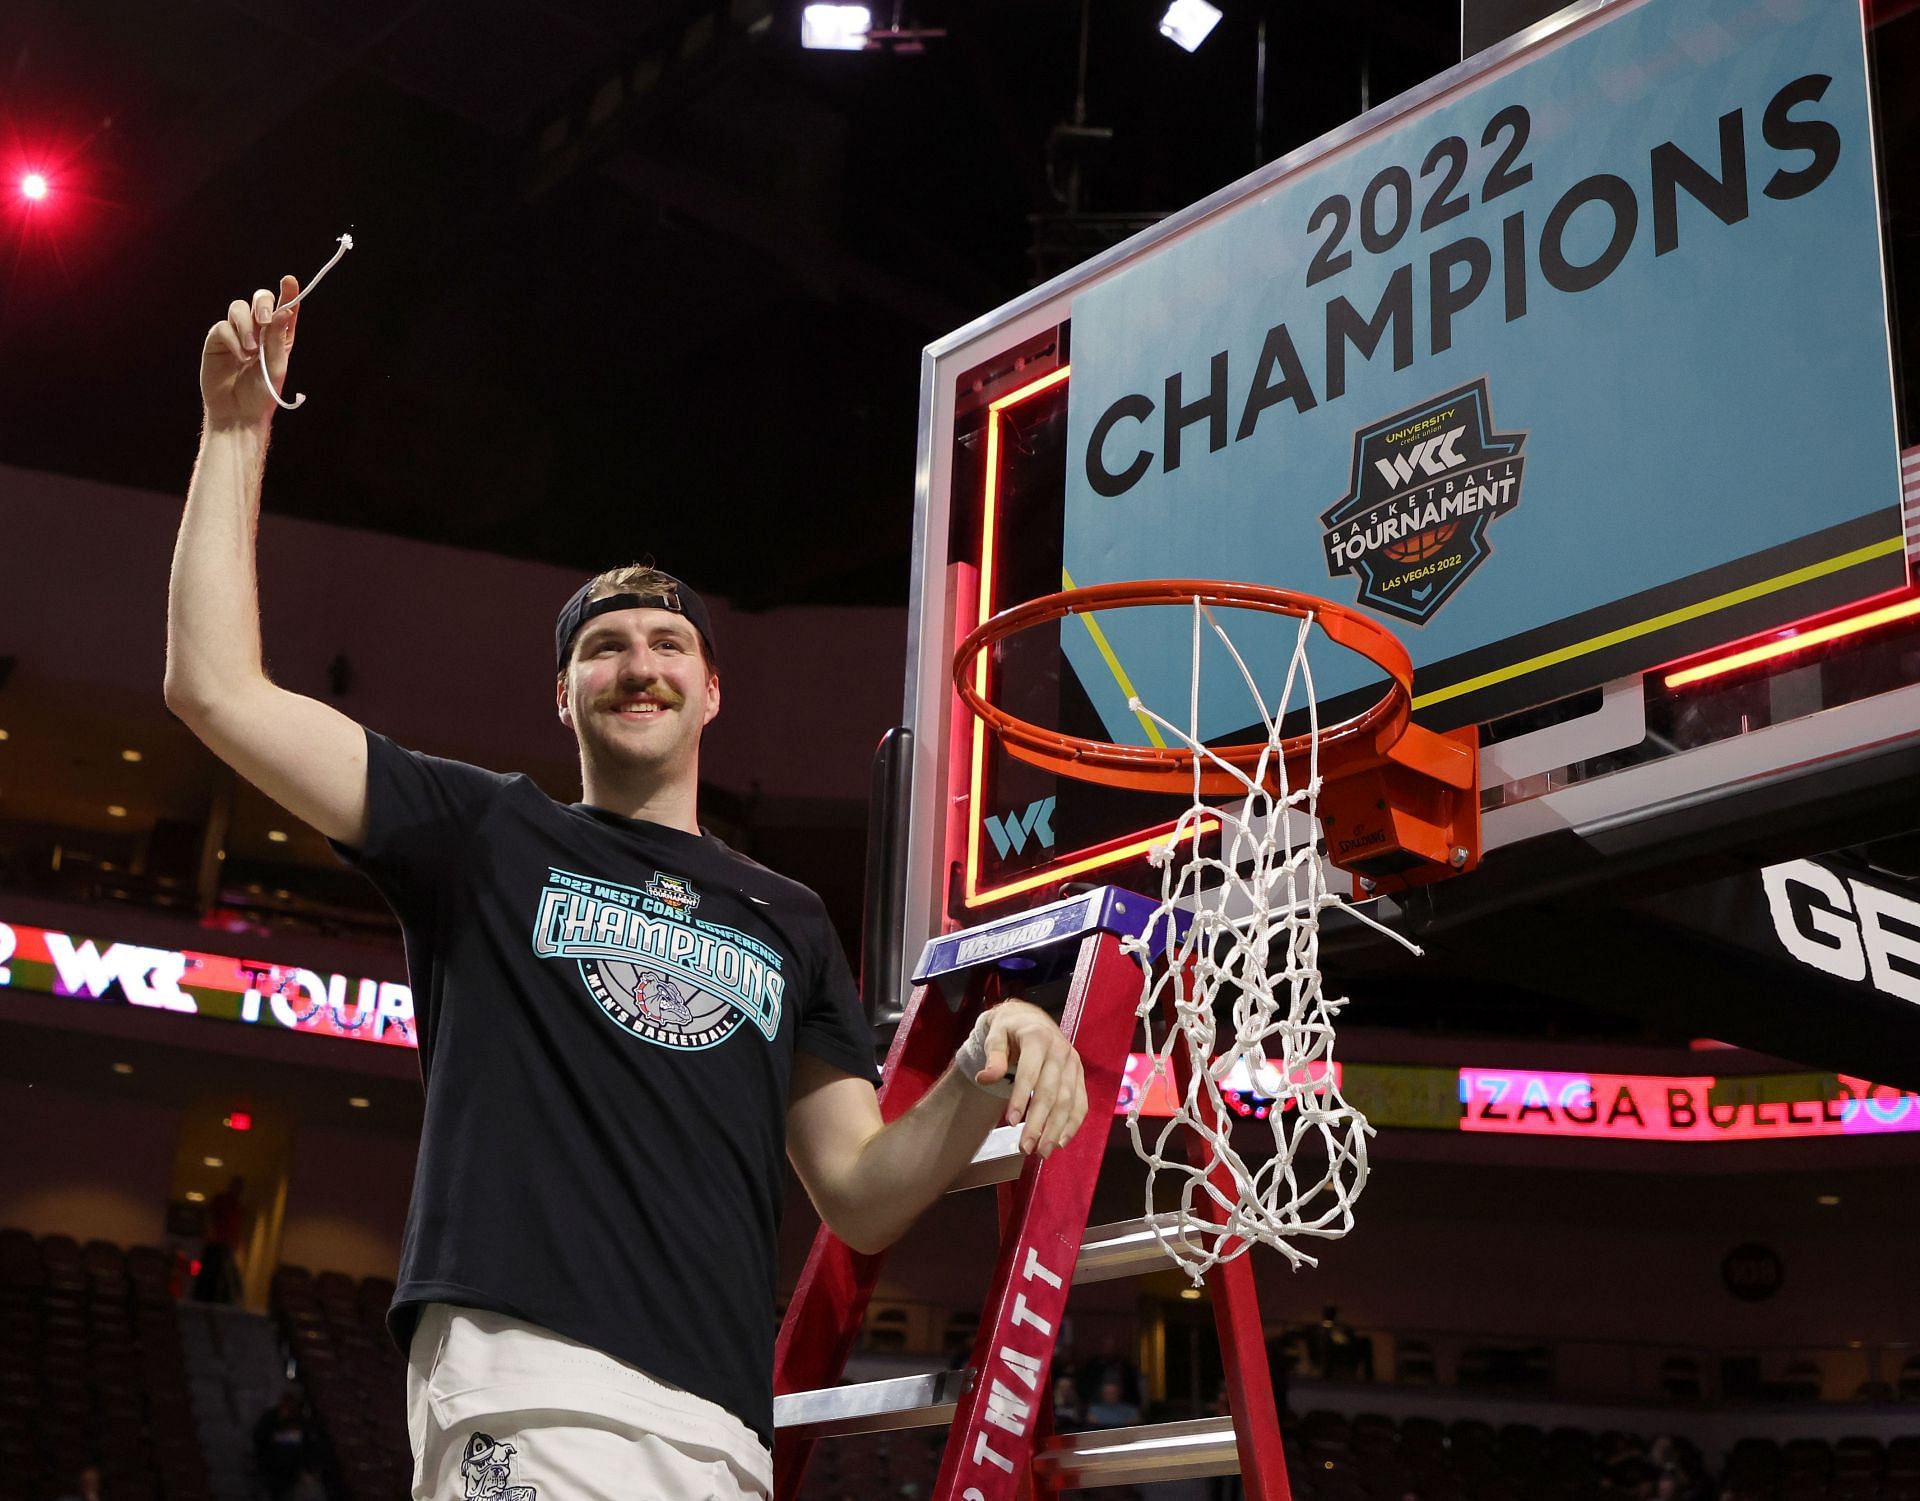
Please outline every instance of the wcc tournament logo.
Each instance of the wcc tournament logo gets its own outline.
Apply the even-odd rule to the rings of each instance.
[[[690,912],[699,905],[700,898],[689,882],[679,877],[657,871],[645,889],[647,894],[683,912]]]
[[[1321,517],[1329,575],[1357,575],[1360,603],[1417,625],[1428,621],[1492,552],[1486,529],[1519,503],[1525,433],[1495,434],[1485,378],[1388,418],[1357,432],[1350,493]]]
[[[531,947],[538,957],[576,960],[585,988],[609,1018],[636,1037],[679,1051],[712,1048],[750,1021],[770,1041],[777,1036],[785,982],[781,954],[745,933],[692,916],[702,896],[685,879],[660,873],[642,890],[551,868],[540,900]]]

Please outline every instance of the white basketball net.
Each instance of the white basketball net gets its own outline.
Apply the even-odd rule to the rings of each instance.
[[[1327,885],[1325,864],[1316,847],[1319,722],[1307,649],[1314,618],[1301,618],[1282,691],[1269,707],[1241,655],[1205,605],[1195,598],[1188,727],[1177,726],[1133,697],[1131,706],[1195,752],[1193,800],[1168,841],[1150,856],[1162,875],[1161,900],[1145,936],[1125,943],[1147,969],[1139,1009],[1153,1063],[1126,1117],[1135,1151],[1147,1165],[1146,1212],[1163,1247],[1197,1285],[1209,1269],[1259,1243],[1279,1250],[1293,1266],[1318,1264],[1296,1241],[1339,1238],[1352,1228],[1354,1203],[1367,1181],[1369,1122],[1341,1096],[1333,1068],[1334,1016],[1347,1002],[1325,995],[1317,962],[1319,915],[1346,902]],[[1228,649],[1254,701],[1268,741],[1253,772],[1241,772],[1202,745],[1198,733],[1203,621]],[[1237,1116],[1223,1095],[1250,1082],[1256,1095],[1269,1097],[1273,1155],[1254,1166],[1235,1148],[1228,1131]],[[1182,1051],[1190,1069],[1190,1087],[1148,1147],[1139,1110],[1156,1080],[1177,1080],[1172,1060]],[[1312,741],[1304,783],[1291,786],[1280,731],[1297,686],[1303,695]],[[1199,780],[1203,764],[1232,774],[1245,790],[1238,803],[1203,804]],[[1179,1210],[1156,1214],[1156,1181],[1164,1174],[1180,1184]],[[1164,935],[1178,913],[1191,913],[1191,926],[1169,953]],[[1201,834],[1212,821],[1221,826],[1217,855],[1203,854]],[[1417,946],[1350,906],[1352,915],[1418,953]],[[1218,1037],[1217,1007],[1230,998],[1232,1036]],[[1187,1132],[1204,1146],[1194,1163]],[[1162,1024],[1170,1002],[1176,1024]]]

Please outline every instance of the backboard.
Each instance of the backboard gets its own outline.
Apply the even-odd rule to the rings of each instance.
[[[904,965],[932,934],[1055,899],[1071,881],[1158,887],[1143,857],[1186,802],[1060,779],[1006,755],[954,701],[953,650],[989,614],[1061,588],[1174,575],[1271,583],[1372,613],[1398,633],[1415,660],[1415,721],[1437,730],[1479,727],[1485,865],[1425,896],[1426,918],[1736,844],[1805,853],[1840,843],[1912,774],[1920,748],[1920,601],[1912,595],[1861,12],[1856,0],[1591,0],[1562,12],[931,346],[923,356],[906,723],[912,735],[904,825]],[[1189,633],[1142,609],[1036,631],[1006,645],[989,664],[990,693],[1031,721],[1128,744],[1152,737],[1128,697],[1187,714]],[[1314,663],[1323,718],[1350,713],[1379,689],[1370,664],[1335,651]],[[1207,740],[1243,739],[1254,716],[1228,675],[1211,668],[1195,709]],[[1258,677],[1278,685],[1285,643],[1231,623]]]

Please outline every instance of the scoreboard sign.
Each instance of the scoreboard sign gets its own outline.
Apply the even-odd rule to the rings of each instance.
[[[1063,559],[1071,585],[1166,576],[1280,584],[1386,617],[1412,650],[1422,720],[1439,728],[1481,721],[1906,584],[1886,305],[1861,6],[1854,0],[1646,0],[1590,7],[1552,38],[1282,176],[1073,298]],[[1107,615],[1104,644],[1085,630],[1063,632],[1063,645],[1112,739],[1139,742],[1123,679],[1150,705],[1186,705],[1189,662],[1151,610]],[[1228,735],[1247,720],[1240,683],[1224,674],[1200,713],[1204,736]],[[1377,673],[1334,652],[1314,669],[1322,695],[1359,694]]]

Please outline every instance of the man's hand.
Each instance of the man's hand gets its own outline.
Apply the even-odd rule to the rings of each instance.
[[[974,1078],[982,1087],[998,1082],[1011,1070],[1015,1077],[1005,1120],[1010,1124],[1026,1123],[1019,1142],[1022,1153],[1031,1154],[1037,1149],[1043,1157],[1072,1138],[1089,1111],[1082,1063],[1049,1014],[1028,1002],[1014,1000],[1001,1003],[987,1014],[986,1065]]]
[[[275,392],[283,388],[300,308],[296,307],[280,314],[277,308],[297,295],[300,287],[295,276],[282,276],[278,304],[272,292],[261,288],[249,302],[234,300],[225,318],[211,327],[204,342],[200,372],[200,382],[208,429],[260,427],[271,417],[275,404],[260,374],[259,351],[263,340]]]
[[[997,1084],[1013,1069],[1013,1086],[1004,1103],[1004,1120],[1022,1126],[1020,1151],[1045,1156],[1074,1136],[1089,1110],[1081,1061],[1047,1013],[1023,1001],[1008,1001],[977,1016],[953,1063],[913,1106],[884,1124],[873,1084],[804,1053],[795,1054],[787,1127],[788,1154],[823,1221],[854,1250],[871,1255],[893,1243],[968,1165],[1003,1112]]]

